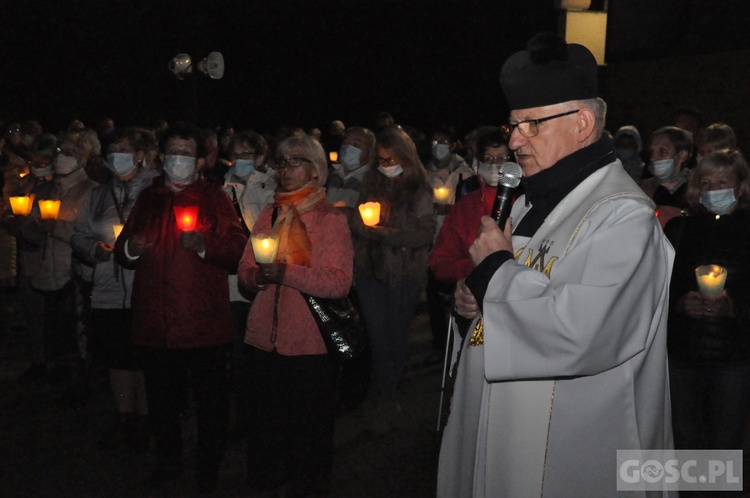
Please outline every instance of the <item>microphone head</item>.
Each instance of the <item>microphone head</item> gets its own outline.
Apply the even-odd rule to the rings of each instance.
[[[515,188],[519,186],[521,182],[522,173],[522,169],[519,164],[512,162],[507,162],[502,164],[499,170],[499,176],[498,184],[504,186],[504,187]]]

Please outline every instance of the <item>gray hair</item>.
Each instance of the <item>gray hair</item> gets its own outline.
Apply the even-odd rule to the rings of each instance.
[[[302,135],[293,135],[282,140],[278,145],[276,149],[276,155],[284,155],[291,149],[297,147],[301,148],[304,152],[305,156],[312,161],[318,175],[318,181],[321,186],[325,185],[328,174],[328,165],[325,152],[321,144],[316,140],[310,136],[303,133]]]
[[[590,99],[571,101],[571,111],[576,107],[579,109],[583,108],[591,110],[595,116],[595,132],[597,139],[602,135],[605,125],[606,120],[607,104],[601,97],[596,97]]]

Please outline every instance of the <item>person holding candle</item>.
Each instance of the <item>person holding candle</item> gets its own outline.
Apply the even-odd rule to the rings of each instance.
[[[75,303],[85,300],[85,288],[90,281],[91,273],[73,254],[70,242],[76,218],[96,183],[89,179],[84,168],[86,158],[87,142],[81,133],[67,132],[58,137],[57,150],[53,159],[54,181],[38,185],[34,190],[35,200],[31,213],[21,230],[25,242],[39,248],[39,258],[30,270],[31,287],[43,294],[45,303],[43,311],[35,310],[44,316],[45,338],[49,340],[54,353],[65,358],[62,368],[67,371],[75,359],[76,366],[74,382],[62,401],[79,404],[84,402],[85,393],[77,389],[85,375],[82,362],[85,357],[85,336],[79,332]],[[45,200],[59,201],[59,208],[56,218],[42,219],[39,202]]]
[[[248,482],[257,491],[274,491],[277,496],[325,496],[329,492],[332,467],[336,364],[329,358],[324,341],[302,293],[324,298],[341,298],[348,294],[352,280],[353,250],[346,217],[327,202],[324,186],[327,175],[327,162],[323,146],[308,135],[295,135],[282,140],[277,146],[272,166],[276,173],[278,187],[274,202],[262,210],[253,228],[253,236],[270,235],[278,240],[276,256],[253,251],[259,244],[248,244],[239,265],[238,277],[241,285],[256,293],[247,322],[245,341],[248,345],[249,413],[248,422]]]
[[[687,187],[686,196],[692,215],[672,219],[664,230],[677,251],[670,288],[669,343],[670,377],[675,445],[678,449],[743,449],[745,423],[750,412],[750,327],[748,323],[750,304],[750,242],[747,236],[750,231],[750,170],[744,156],[737,149],[724,149],[707,154],[698,164]],[[700,291],[695,269],[703,265],[719,265],[726,273],[725,285],[718,297],[710,297]]]
[[[28,330],[29,338],[31,366],[17,379],[22,383],[44,381],[47,377],[47,365],[48,355],[45,351],[45,339],[44,314],[39,312],[44,309],[45,296],[43,292],[34,289],[31,282],[34,269],[41,265],[42,246],[28,242],[22,235],[23,225],[34,221],[27,215],[17,215],[7,210],[3,215],[3,223],[16,238],[18,246],[18,287],[20,300]],[[19,180],[12,195],[27,197],[30,209],[35,203],[36,197],[48,198],[52,196],[54,188],[53,177],[54,172],[52,162],[57,146],[57,138],[52,134],[42,134],[33,141],[29,149],[30,159],[27,163],[30,173]]]
[[[140,166],[145,153],[138,130],[130,128],[114,131],[107,149],[106,165],[111,173],[111,180],[93,189],[87,203],[84,203],[76,220],[71,240],[72,251],[83,263],[93,268],[88,348],[93,361],[108,368],[110,384],[116,411],[116,420],[112,429],[100,442],[101,448],[112,449],[127,445],[134,450],[143,451],[147,448],[150,436],[148,428],[146,400],[142,369],[134,358],[130,341],[132,322],[131,296],[134,272],[118,264],[112,256],[115,241],[114,226],[122,228],[140,192],[152,182],[157,173]]]
[[[406,367],[408,356],[408,327],[426,282],[427,258],[434,236],[435,222],[432,190],[426,181],[426,173],[420,160],[414,143],[404,131],[398,128],[388,128],[379,134],[376,148],[377,160],[364,177],[359,204],[372,201],[380,203],[380,222],[374,226],[365,226],[361,218],[352,216],[349,220],[355,243],[355,280],[370,341],[374,373],[378,394],[375,422],[377,431],[386,430],[402,410],[398,402],[398,387]]]
[[[150,423],[156,444],[157,467],[147,480],[148,486],[159,487],[182,474],[182,439],[180,417],[183,398],[183,381],[187,371],[195,399],[198,430],[195,477],[200,492],[212,492],[218,487],[218,474],[226,438],[228,411],[226,370],[227,348],[232,340],[229,304],[228,275],[235,270],[247,240],[230,201],[218,185],[200,178],[200,170],[203,165],[203,144],[196,126],[178,122],[166,131],[162,138],[162,152],[164,156],[164,176],[158,177],[140,193],[115,244],[114,253],[118,263],[135,270],[132,295],[133,325],[131,339],[143,367]],[[183,231],[177,227],[174,206],[198,206],[198,221],[195,230]]]

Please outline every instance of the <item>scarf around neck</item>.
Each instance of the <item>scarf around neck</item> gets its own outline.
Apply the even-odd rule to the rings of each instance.
[[[301,219],[300,215],[311,211],[327,198],[325,190],[315,179],[298,190],[290,192],[277,192],[274,198],[275,204],[274,208],[275,220],[270,234],[279,238],[279,246],[276,261],[285,263],[311,267],[311,251],[312,247],[304,224]]]

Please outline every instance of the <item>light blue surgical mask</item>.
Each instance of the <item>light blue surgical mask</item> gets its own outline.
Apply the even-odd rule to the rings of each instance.
[[[56,173],[61,176],[66,176],[70,174],[79,169],[78,161],[76,157],[70,156],[63,154],[58,154],[54,161],[54,169]]]
[[[351,171],[358,169],[361,165],[361,158],[362,150],[352,145],[345,144],[341,146],[339,154],[340,161],[346,170]]]
[[[397,176],[403,172],[403,167],[398,163],[397,165],[387,166],[379,166],[378,169],[381,173],[387,177],[392,178]]]
[[[171,181],[182,182],[191,178],[195,172],[195,157],[178,155],[166,155],[164,162],[164,171]]]
[[[249,176],[255,169],[254,164],[254,160],[250,159],[238,159],[233,162],[232,168],[234,175],[239,178],[245,178]]]
[[[479,163],[478,169],[478,173],[486,185],[493,186],[493,187],[497,186],[500,176],[499,170],[502,165],[500,164],[484,163]]]
[[[737,203],[737,199],[735,195],[735,188],[728,188],[730,189],[725,189],[706,191],[700,194],[699,202],[711,212],[715,214],[722,215],[727,214],[732,211]]]
[[[116,175],[121,177],[127,175],[135,170],[136,166],[133,160],[133,153],[111,153],[107,155],[107,168]]]
[[[656,177],[661,181],[665,181],[669,180],[672,176],[675,167],[674,162],[674,158],[670,158],[672,159],[668,159],[653,161],[649,166],[649,171]]]

